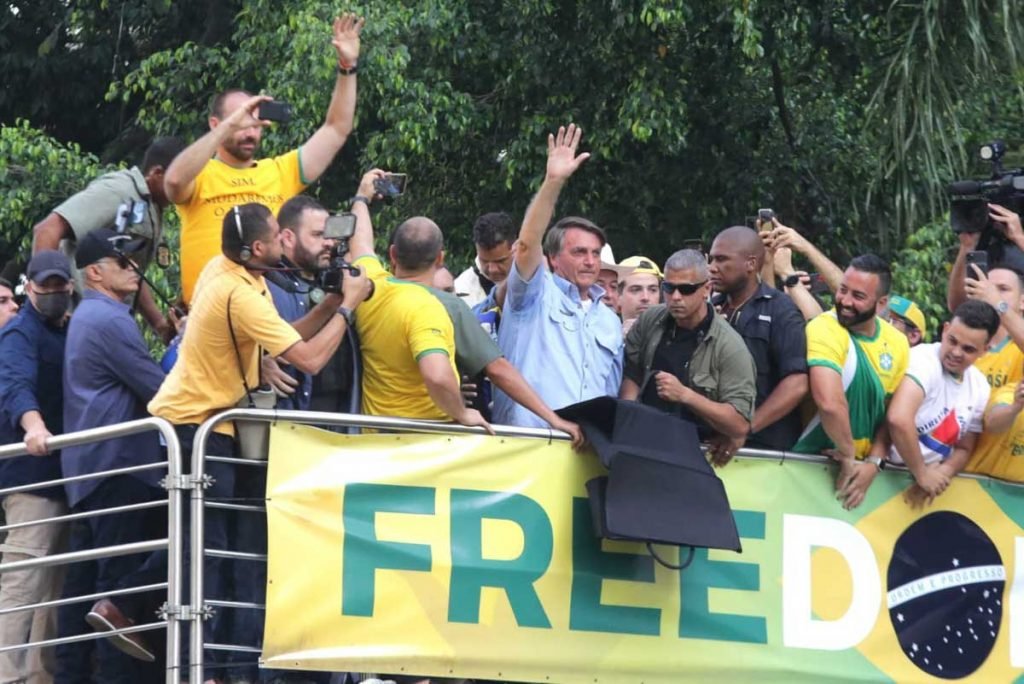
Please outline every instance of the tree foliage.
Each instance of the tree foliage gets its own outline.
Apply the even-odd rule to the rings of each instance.
[[[339,208],[354,191],[360,172],[374,166],[410,173],[408,196],[380,213],[382,229],[412,212],[434,217],[446,232],[455,261],[470,254],[469,229],[476,215],[499,208],[521,214],[540,179],[547,132],[570,120],[584,126],[584,147],[594,155],[567,188],[558,212],[585,214],[607,228],[619,257],[638,252],[661,260],[686,238],[707,237],[769,205],[788,223],[807,232],[839,261],[869,248],[893,257],[917,226],[942,216],[946,181],[984,170],[971,164],[973,146],[993,136],[1020,141],[1016,126],[1024,107],[1019,68],[1022,7],[1013,0],[922,0],[914,4],[875,0],[685,0],[610,0],[604,4],[567,0],[422,0],[418,2],[367,0],[358,10],[367,17],[359,76],[360,97],[356,132],[314,191],[327,205]],[[16,51],[0,50],[0,65],[25,70],[30,46],[41,50],[56,29],[46,60],[53,75],[66,66],[72,115],[93,122],[97,141],[65,121],[50,91],[34,90],[28,76],[17,76],[20,95],[37,109],[21,113],[35,126],[109,155],[128,130],[198,136],[206,130],[206,104],[213,93],[230,85],[265,91],[294,104],[295,119],[265,136],[266,155],[302,143],[322,121],[334,79],[328,22],[339,6],[320,0],[239,0],[234,3],[168,2],[124,3],[41,0],[19,6]],[[13,122],[10,100],[0,100],[0,121]]]

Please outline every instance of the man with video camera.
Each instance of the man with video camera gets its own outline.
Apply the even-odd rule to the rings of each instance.
[[[315,199],[307,195],[297,195],[283,205],[277,216],[281,230],[283,255],[278,270],[266,272],[266,277],[274,304],[282,318],[288,321],[298,320],[312,309],[325,293],[317,279],[330,265],[332,251],[348,249],[327,231],[329,222],[348,219],[355,223],[352,214],[333,216]],[[287,364],[282,364],[269,355],[263,357],[263,377],[278,393],[277,408],[331,412],[358,412],[360,404],[358,377],[360,358],[354,329],[347,329],[337,351],[325,367],[316,375],[306,374]]]
[[[176,204],[181,218],[181,271],[183,296],[186,303],[191,304],[199,275],[206,263],[219,254],[219,227],[231,206],[257,201],[276,211],[290,198],[318,179],[326,170],[351,133],[356,101],[356,77],[363,21],[351,13],[334,19],[332,42],[337,52],[338,74],[324,124],[299,148],[276,157],[258,162],[256,158],[263,129],[274,120],[285,122],[290,116],[290,110],[285,103],[273,103],[269,96],[253,96],[240,88],[223,91],[213,99],[209,120],[210,132],[189,146],[166,171],[165,184],[167,196]]]
[[[176,363],[148,407],[150,413],[174,424],[187,463],[198,426],[215,414],[234,407],[260,386],[261,349],[309,374],[317,374],[334,355],[348,327],[351,314],[371,293],[371,284],[363,274],[345,276],[341,293],[330,293],[302,319],[289,324],[279,316],[271,300],[263,274],[278,265],[282,257],[280,227],[268,207],[253,202],[230,208],[222,225],[222,255],[211,260],[201,275]],[[233,594],[243,601],[258,601],[264,589],[251,567],[237,568],[219,558],[205,558],[209,596],[225,596],[225,586],[234,588]],[[215,479],[207,494],[213,498],[237,497],[258,490],[258,481],[236,479],[235,466],[210,462],[205,470]],[[212,629],[230,643],[252,643],[259,632],[261,620],[236,614],[230,622],[231,633],[224,633],[225,621],[215,617]],[[228,518],[223,510],[213,509],[206,512],[206,543],[209,548],[228,549]],[[215,429],[207,444],[207,455],[235,456],[235,425],[225,422]],[[251,521],[246,529],[232,530],[233,549],[245,545],[238,537],[250,540],[259,535]]]

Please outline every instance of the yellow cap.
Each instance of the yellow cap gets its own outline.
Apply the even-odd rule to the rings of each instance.
[[[631,274],[649,274],[654,275],[661,279],[664,277],[662,272],[656,263],[651,259],[641,256],[633,256],[623,260],[619,265],[625,267],[630,267],[633,269]]]

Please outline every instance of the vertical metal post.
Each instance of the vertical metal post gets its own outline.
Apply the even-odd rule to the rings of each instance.
[[[169,608],[167,619],[166,658],[166,684],[180,684],[182,677],[180,650],[181,641],[182,599],[181,574],[183,540],[182,513],[182,499],[184,495],[182,484],[182,458],[180,442],[172,426],[161,420],[160,431],[167,445],[168,481],[172,486],[168,488],[168,497],[167,604]]]
[[[205,606],[203,597],[204,587],[204,541],[205,513],[204,508],[205,488],[198,484],[191,489],[191,554],[190,563],[191,595],[190,599],[191,613],[191,623],[189,665],[189,684],[202,684],[204,663],[203,658],[203,617],[205,613]],[[208,436],[217,420],[209,420],[199,427],[194,438],[191,465],[191,474],[197,484],[205,474],[205,453]]]

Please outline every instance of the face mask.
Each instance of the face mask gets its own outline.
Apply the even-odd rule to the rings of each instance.
[[[37,293],[36,298],[35,305],[40,314],[47,320],[55,322],[60,320],[66,313],[70,305],[70,293],[66,292],[57,292],[53,293]]]

